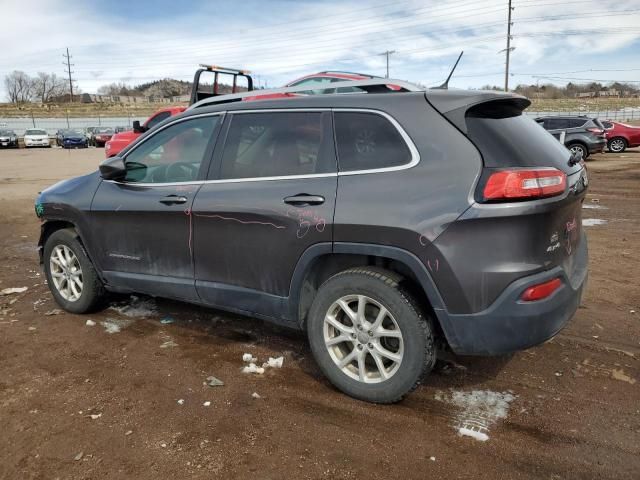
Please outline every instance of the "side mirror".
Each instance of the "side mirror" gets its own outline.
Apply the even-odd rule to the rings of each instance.
[[[141,126],[140,122],[138,120],[134,120],[132,124],[133,130],[136,133],[143,133],[146,131],[145,127]]]
[[[121,157],[116,156],[107,159],[102,163],[100,164],[99,169],[101,177],[106,180],[119,180],[124,178],[127,174],[125,163]]]

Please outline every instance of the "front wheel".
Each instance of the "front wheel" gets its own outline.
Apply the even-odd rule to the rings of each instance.
[[[350,269],[333,276],[321,286],[309,312],[307,330],[312,352],[320,368],[334,386],[352,397],[375,403],[392,403],[400,400],[417,386],[423,376],[433,367],[436,357],[431,321],[423,316],[414,299],[400,284],[402,278],[392,272],[366,267]]]
[[[106,297],[106,292],[90,260],[87,256],[74,231],[69,229],[63,229],[53,233],[46,241],[43,254],[44,267],[48,285],[57,303],[66,310],[73,313],[84,313],[92,311],[101,306]]]
[[[608,148],[610,152],[617,153],[621,153],[625,151],[627,147],[627,144],[624,138],[618,137],[617,137],[610,139],[608,142]]]

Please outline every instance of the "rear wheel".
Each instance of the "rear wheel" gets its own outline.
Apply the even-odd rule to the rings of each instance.
[[[400,284],[401,277],[389,271],[363,267],[350,269],[333,276],[321,286],[309,312],[307,330],[312,351],[320,368],[334,386],[350,396],[363,400],[378,403],[392,403],[400,400],[417,386],[424,374],[431,370],[436,358],[431,322],[423,316],[415,301]]]
[[[625,139],[621,137],[614,137],[608,141],[608,148],[610,152],[617,153],[621,153],[625,151],[627,147],[627,143]]]
[[[582,154],[582,158],[585,159],[589,156],[589,152],[587,148],[583,144],[579,143],[574,143],[567,146],[572,153],[578,153],[578,152]]]
[[[53,233],[46,241],[43,255],[44,267],[49,287],[57,303],[66,310],[73,313],[84,313],[92,311],[101,306],[106,297],[106,292],[90,260],[87,256],[74,231],[69,229],[63,229]]]

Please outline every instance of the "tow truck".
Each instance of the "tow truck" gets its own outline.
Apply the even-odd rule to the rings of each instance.
[[[243,91],[254,91],[253,80],[249,71],[213,65],[205,65],[201,64],[194,74],[193,86],[191,92],[189,106],[203,99],[230,93],[234,94]],[[142,134],[164,120],[185,111],[187,107],[181,106],[173,106],[159,109],[142,124],[137,120],[132,123],[133,130],[115,134],[105,145],[105,154],[107,158],[115,156]],[[229,79],[231,88],[229,92],[229,83],[220,83],[223,78]]]

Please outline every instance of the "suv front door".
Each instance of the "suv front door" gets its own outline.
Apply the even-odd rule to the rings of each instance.
[[[303,252],[313,245],[330,251],[337,184],[337,171],[330,111],[235,112],[227,115],[223,129],[225,140],[223,148],[217,148],[208,181],[197,194],[193,207],[195,274],[198,294],[207,303],[247,313],[259,312],[282,320],[294,269]]]
[[[96,192],[91,209],[93,244],[98,246],[96,256],[106,281],[111,285],[145,293],[187,300],[197,300],[194,284],[190,208],[196,193],[201,184],[208,166],[221,121],[221,115],[206,115],[181,119],[167,125],[147,137],[126,154],[124,161],[128,172],[123,181],[103,181]]]

